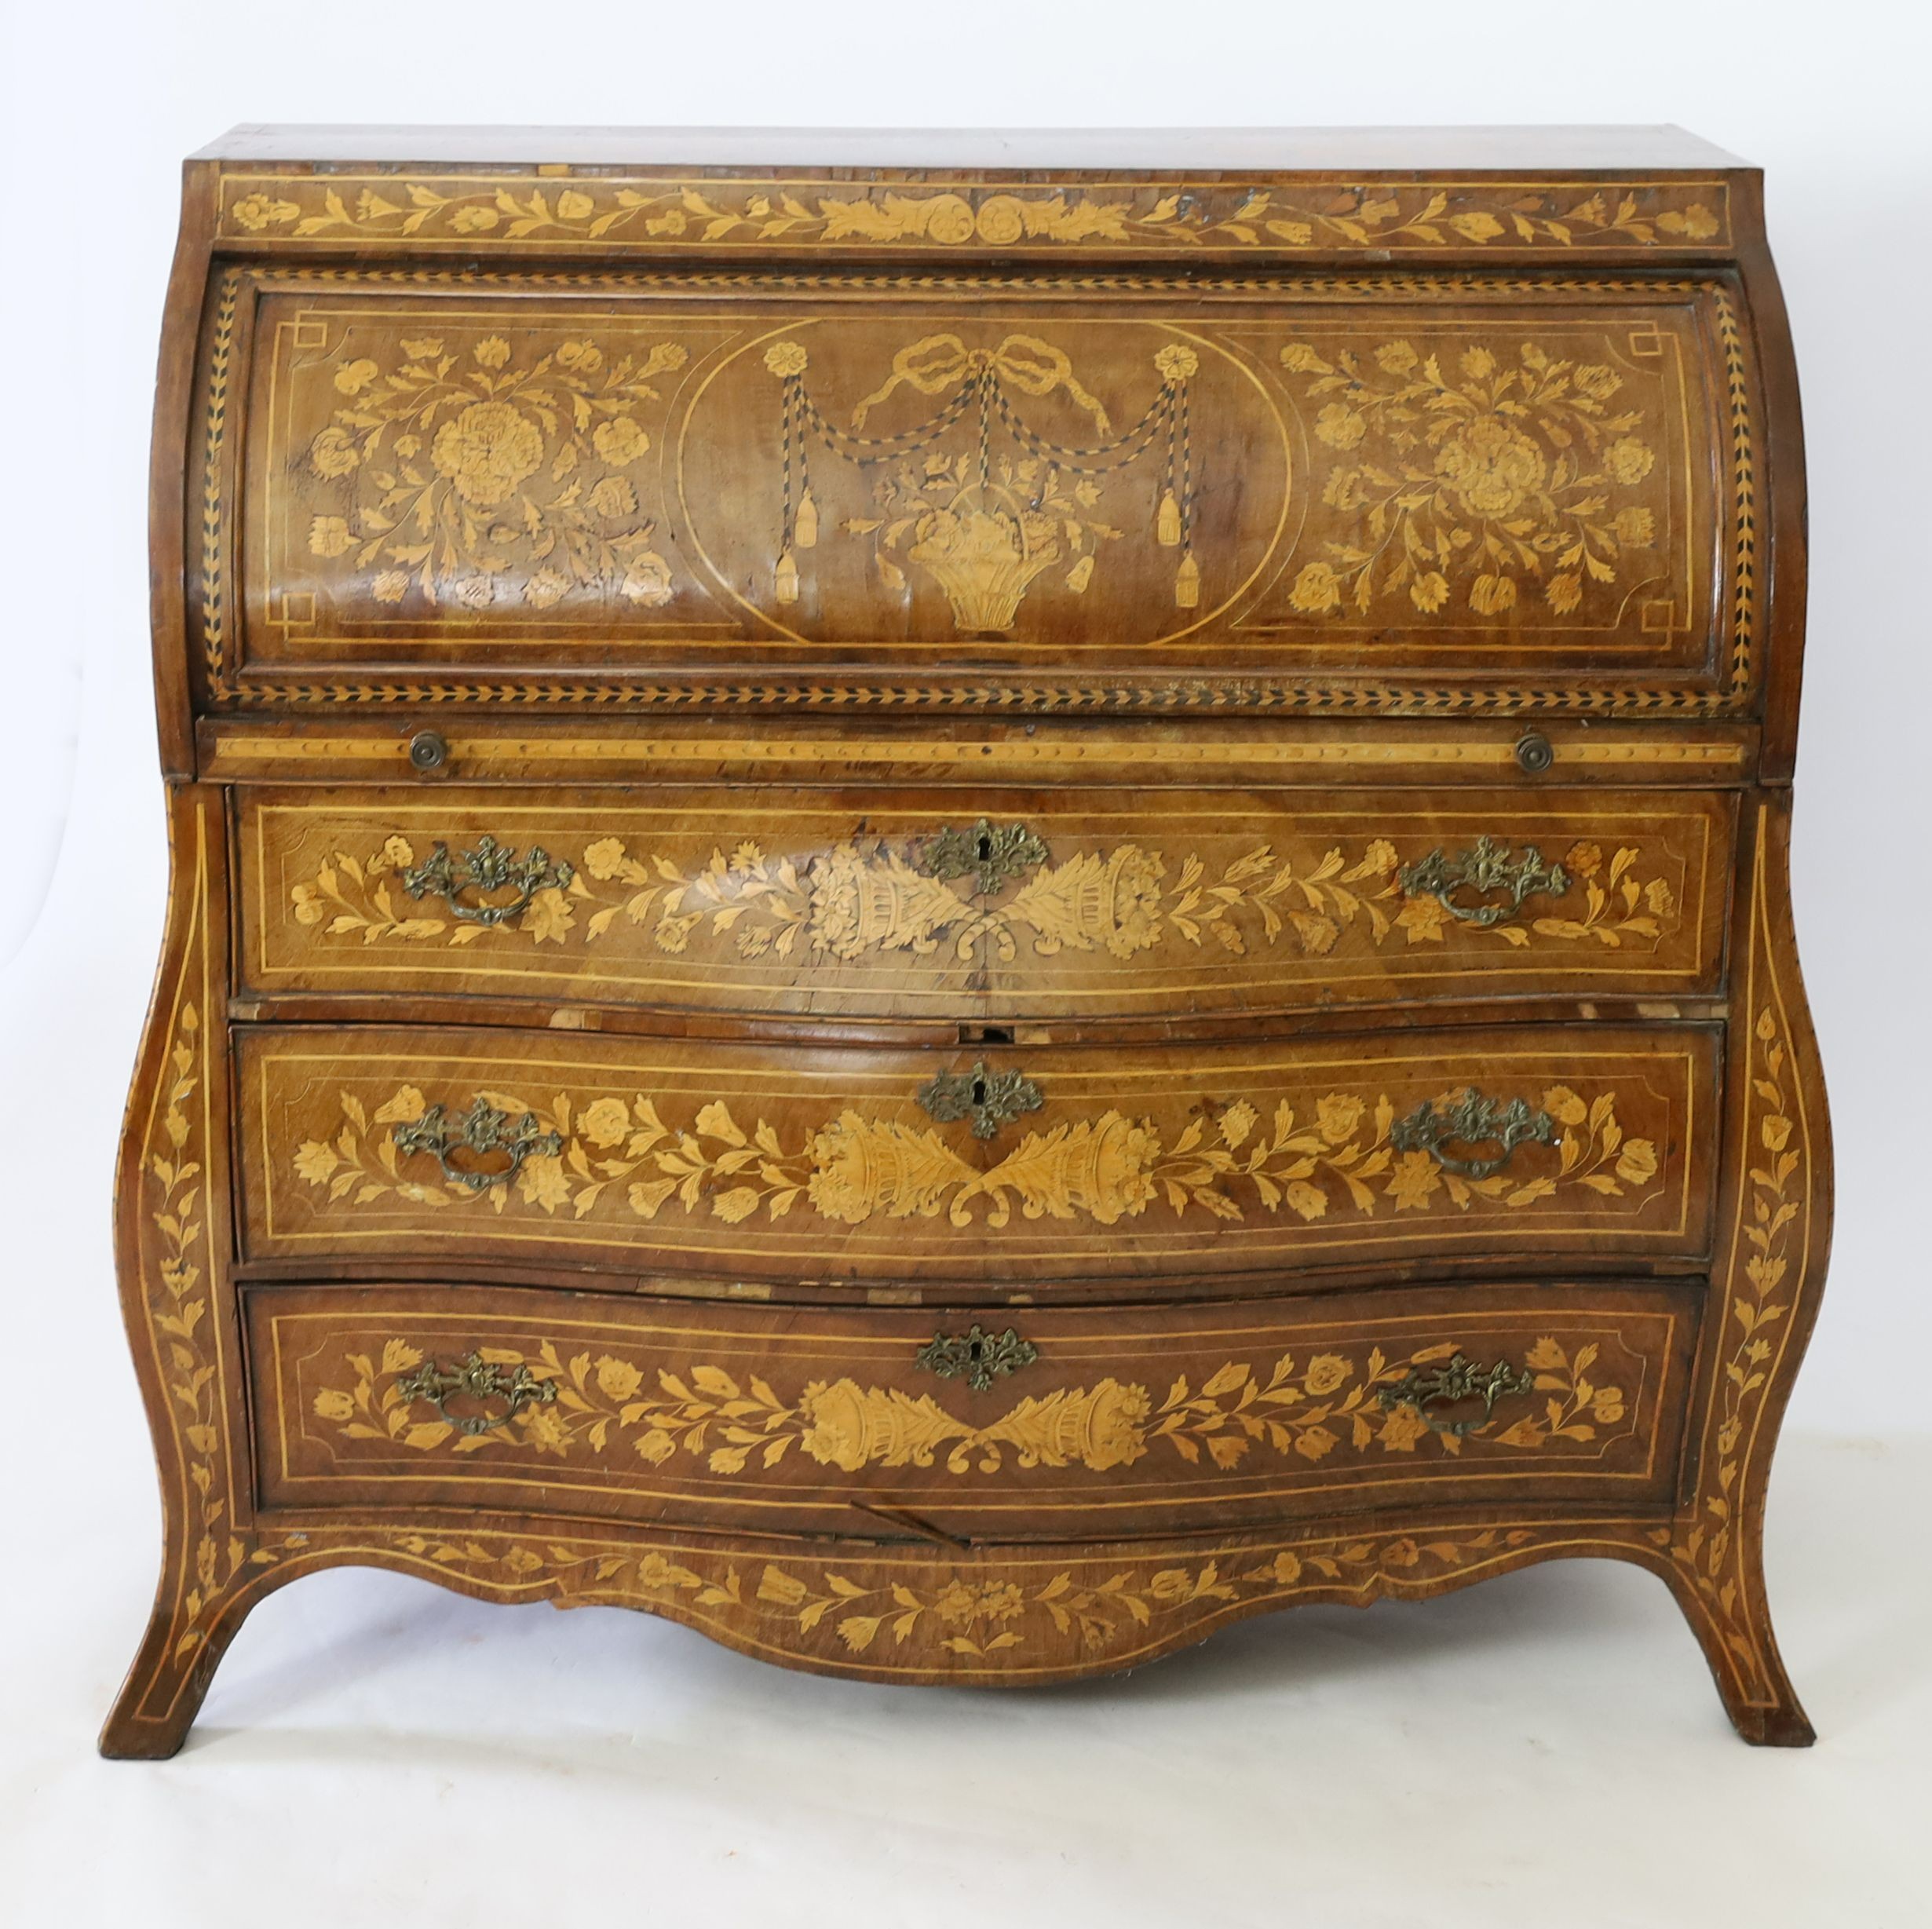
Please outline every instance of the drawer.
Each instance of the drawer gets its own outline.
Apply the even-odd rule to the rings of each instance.
[[[1662,714],[1742,703],[1758,674],[1753,531],[1733,502],[1762,464],[1733,292],[1714,277],[1368,275],[1352,280],[1154,272],[1083,293],[977,276],[892,287],[831,274],[760,290],[606,273],[588,302],[576,278],[528,272],[513,287],[437,286],[345,267],[331,279],[243,265],[214,305],[196,431],[204,696],[216,704],[576,703],[618,692],[657,703],[692,690],[877,706],[886,692],[951,705],[1218,707],[1240,678],[1271,678],[1295,707],[1452,714],[1503,683],[1509,707]]]
[[[1328,1262],[1569,1252],[1666,1257],[1707,1249],[1718,1072],[1712,1029],[1525,1025],[1283,1044],[959,1052],[759,1047],[504,1030],[250,1028],[239,1034],[243,1242],[254,1259],[557,1259],[641,1274],[696,1272],[732,1284],[944,1282],[995,1297],[1053,1281],[1154,1280]]]
[[[1003,791],[967,793],[714,787],[636,791],[239,792],[241,976],[256,995],[423,993],[608,1003],[799,1018],[1158,1017],[1535,995],[1671,999],[1718,987],[1735,805],[1722,793],[1628,791]]]
[[[247,1296],[260,1497],[272,1508],[446,1507],[865,1536],[926,1529],[957,1540],[1086,1539],[1369,1507],[1424,1497],[1518,1503],[1567,1497],[1665,1504],[1671,1497],[1702,1286],[1482,1288],[1334,1298],[1298,1308],[1214,1304],[1162,1310],[1031,1311],[994,1331],[912,1313],[689,1306],[506,1288],[265,1288]]]

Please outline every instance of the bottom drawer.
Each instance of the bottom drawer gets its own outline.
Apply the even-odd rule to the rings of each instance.
[[[406,1286],[255,1288],[246,1299],[261,1503],[278,1508],[447,1507],[840,1535],[930,1533],[962,1541],[1101,1538],[1357,1510],[1411,1500],[1671,1499],[1703,1287],[1671,1284],[1391,1290],[1307,1302],[1027,1312],[1011,1329],[1003,1313],[976,1339],[970,1314],[693,1306],[545,1291]]]

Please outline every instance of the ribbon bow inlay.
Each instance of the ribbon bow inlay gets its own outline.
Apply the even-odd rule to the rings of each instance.
[[[1103,405],[1076,378],[1068,355],[1038,338],[1017,334],[1006,336],[994,349],[969,349],[958,335],[948,332],[922,338],[897,352],[885,384],[856,405],[852,418],[854,429],[863,427],[869,411],[904,384],[928,396],[940,396],[987,367],[1026,394],[1042,397],[1061,389],[1093,418],[1100,436],[1110,433],[1110,422]]]

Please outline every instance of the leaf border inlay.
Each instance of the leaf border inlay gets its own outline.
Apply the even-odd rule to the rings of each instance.
[[[1097,1561],[1062,1549],[1045,1558],[953,1564],[924,1558],[915,1567],[856,1557],[829,1563],[801,1549],[795,1555],[715,1555],[685,1545],[645,1550],[580,1538],[379,1530],[374,1544],[441,1573],[500,1592],[541,1591],[566,1602],[605,1600],[674,1613],[740,1645],[836,1671],[870,1655],[881,1666],[902,1655],[906,1671],[1003,1679],[1039,1662],[1045,1671],[1079,1673],[1159,1651],[1192,1628],[1201,1633],[1231,1613],[1323,1593],[1360,1600],[1530,1557],[1539,1541],[1560,1529],[1509,1524],[1314,1536],[1273,1547],[1250,1544],[1206,1551],[1111,1549]],[[1615,1536],[1603,1536],[1599,1552],[1620,1551]],[[1057,1646],[1065,1657],[1057,1664],[1045,1658]]]
[[[1704,1446],[1693,1507],[1675,1529],[1653,1533],[1715,1617],[1729,1659],[1740,1671],[1748,1699],[1777,1700],[1763,1639],[1769,1631],[1752,1609],[1750,1571],[1739,1560],[1751,1461],[1765,1400],[1777,1379],[1790,1321],[1801,1314],[1811,1209],[1810,1140],[1773,941],[1768,930],[1764,846],[1771,833],[1768,813],[1760,809],[1759,875],[1750,913],[1759,952],[1753,958],[1767,981],[1750,1021],[1751,1057],[1736,1238],[1744,1257],[1734,1251],[1726,1288],[1714,1287],[1723,1324],[1716,1372],[1704,1417]]]
[[[868,183],[846,179],[440,173],[361,174],[331,170],[326,176],[276,170],[224,171],[217,228],[225,239],[246,243],[547,247],[588,243],[603,250],[922,249],[944,253],[1068,249],[1160,255],[1207,251],[1291,257],[1362,250],[1725,252],[1729,244],[1729,184],[1724,181],[1335,181],[1317,193],[1302,183],[1274,178],[1035,183],[970,180]]]
[[[1132,966],[1177,942],[1237,955],[1284,947],[1322,958],[1356,930],[1378,948],[1397,933],[1408,948],[1431,943],[1530,948],[1536,939],[1620,948],[1627,939],[1657,944],[1678,929],[1683,904],[1667,877],[1638,878],[1641,847],[1576,838],[1565,853],[1565,890],[1545,894],[1541,915],[1514,915],[1488,924],[1453,915],[1433,892],[1403,890],[1403,860],[1389,837],[1360,838],[1353,861],[1339,842],[1303,868],[1265,840],[1212,868],[1197,852],[1172,853],[1132,842],[1043,857],[1035,875],[992,894],[975,891],[971,879],[933,877],[920,860],[931,839],[845,841],[804,860],[769,852],[753,838],[720,839],[706,864],[684,863],[607,832],[549,841],[572,850],[568,885],[539,890],[520,915],[491,926],[433,915],[399,902],[389,880],[417,860],[415,844],[393,831],[373,850],[338,849],[289,890],[287,914],[317,938],[470,945],[499,933],[587,948],[608,936],[619,920],[645,929],[656,952],[680,955],[696,935],[732,933],[739,956],[813,963],[890,963],[897,970],[919,956],[968,966],[981,958],[1010,964],[1024,944],[1040,958],[1076,951]],[[1562,901],[1580,883],[1583,901],[1565,916]]]
[[[559,1134],[563,1150],[524,1158],[511,1182],[483,1188],[411,1176],[394,1132],[420,1118],[429,1103],[419,1087],[405,1084],[371,1111],[353,1092],[340,1092],[341,1120],[330,1139],[304,1139],[287,1156],[294,1177],[325,1194],[316,1209],[360,1210],[384,1199],[438,1209],[465,1205],[586,1218],[616,1188],[635,1217],[652,1221],[670,1204],[736,1225],[761,1213],[772,1224],[798,1206],[841,1225],[944,1215],[952,1229],[1005,1229],[1018,1207],[1022,1221],[1086,1219],[1109,1227],[1163,1200],[1178,1218],[1196,1210],[1222,1220],[1243,1220],[1250,1206],[1313,1222],[1345,1201],[1360,1216],[1374,1218],[1387,1197],[1397,1212],[1434,1213],[1444,1200],[1459,1210],[1519,1210],[1574,1187],[1608,1198],[1650,1186],[1663,1163],[1652,1140],[1625,1137],[1609,1091],[1589,1099],[1559,1083],[1541,1091],[1539,1105],[1564,1130],[1554,1143],[1556,1170],[1463,1178],[1420,1149],[1397,1153],[1390,1140],[1397,1109],[1386,1094],[1326,1093],[1305,1122],[1284,1098],[1268,1120],[1249,1099],[1236,1098],[1192,1116],[1169,1145],[1155,1121],[1108,1109],[1031,1132],[989,1167],[972,1165],[944,1131],[848,1108],[787,1142],[761,1117],[747,1129],[721,1098],[702,1104],[688,1122],[667,1123],[652,1097],[602,1095],[584,1105],[560,1092],[543,1105],[493,1090],[480,1094],[491,1106]]]
[[[977,1423],[959,1417],[932,1395],[838,1378],[812,1379],[787,1396],[755,1372],[738,1377],[716,1364],[657,1365],[652,1388],[645,1349],[564,1356],[549,1339],[535,1349],[478,1346],[478,1358],[556,1389],[550,1397],[517,1406],[503,1425],[467,1432],[446,1416],[421,1419],[407,1385],[432,1351],[396,1335],[374,1354],[345,1353],[345,1384],[331,1377],[306,1398],[309,1412],[349,1441],[395,1444],[415,1452],[501,1457],[520,1452],[567,1460],[575,1449],[598,1456],[626,1445],[652,1467],[688,1455],[713,1475],[758,1477],[780,1466],[791,1452],[847,1474],[871,1467],[943,1468],[955,1477],[1001,1474],[1010,1452],[1019,1469],[1079,1467],[1094,1473],[1132,1466],[1160,1445],[1185,1464],[1232,1471],[1254,1451],[1318,1463],[1337,1449],[1458,1458],[1466,1441],[1532,1451],[1557,1440],[1594,1441],[1598,1426],[1636,1425],[1623,1390],[1589,1379],[1601,1343],[1583,1343],[1572,1354],[1552,1335],[1538,1339],[1525,1357],[1542,1411],[1501,1414],[1459,1434],[1433,1428],[1412,1403],[1384,1397],[1412,1371],[1451,1357],[1462,1342],[1430,1343],[1393,1359],[1374,1346],[1359,1369],[1352,1354],[1320,1348],[1302,1363],[1291,1350],[1266,1367],[1231,1359],[1194,1384],[1181,1374],[1158,1405],[1147,1386],[1113,1379],[1024,1397],[1000,1416]]]

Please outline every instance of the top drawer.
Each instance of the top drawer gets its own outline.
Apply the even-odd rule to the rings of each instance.
[[[1755,673],[1750,511],[1757,414],[1735,291],[1721,276],[865,276],[477,274],[456,280],[349,266],[225,270],[214,290],[195,444],[207,466],[196,496],[204,700],[237,704],[737,701],[1164,708],[1259,701],[1278,708],[1424,713],[1470,707],[1675,714],[1741,705]]]
[[[803,1021],[1199,1018],[1332,1007],[1547,996],[1671,1001],[1718,990],[1732,864],[1733,799],[1722,793],[1660,791],[974,791],[968,793],[704,786],[645,790],[239,791],[236,807],[239,981],[255,996],[422,994],[586,1003]]]

